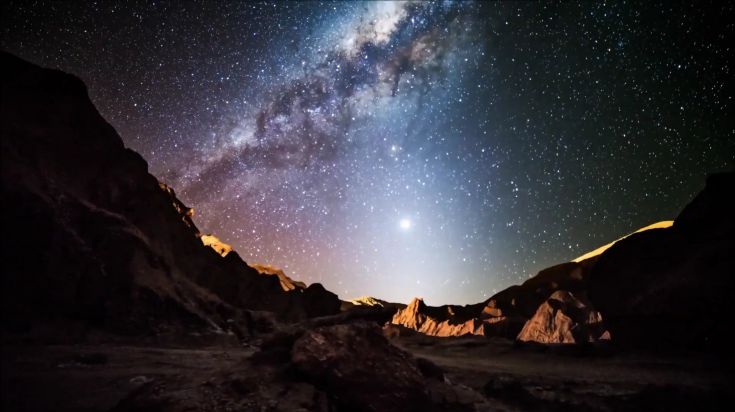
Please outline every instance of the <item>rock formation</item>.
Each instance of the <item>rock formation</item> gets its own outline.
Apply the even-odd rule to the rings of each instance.
[[[598,248],[590,252],[588,252],[572,260],[572,262],[580,262],[590,258],[598,256],[611,247],[616,243],[628,237],[633,234],[643,232],[648,230],[666,228],[673,226],[674,221],[668,220],[664,221],[657,222],[642,228],[632,233],[622,237],[616,240]]]
[[[484,324],[480,319],[470,317],[466,319],[460,315],[455,314],[455,306],[430,307],[425,304],[422,298],[414,298],[406,308],[398,310],[392,318],[391,323],[395,325],[399,325],[428,335],[445,337],[450,336],[460,336],[469,334],[478,335],[485,335]]]
[[[200,239],[204,245],[210,247],[223,257],[224,257],[233,250],[231,245],[225,243],[215,236],[211,234],[206,235],[201,235]]]
[[[357,308],[375,308],[390,309],[397,311],[406,307],[406,304],[390,302],[380,299],[369,296],[360,297],[342,302],[341,310],[343,311],[352,309]]]
[[[173,189],[150,175],[141,156],[124,146],[119,136],[94,108],[81,81],[60,71],[42,69],[3,52],[0,56],[0,122],[4,244],[2,250],[2,329],[13,334],[46,331],[57,338],[80,339],[90,330],[151,336],[197,334],[242,336],[255,332],[255,311],[271,311],[279,320],[290,322],[339,313],[341,305],[352,310],[373,300],[344,303],[317,283],[308,287],[270,266],[249,267],[232,248],[212,235],[202,235],[194,222],[194,211],[178,199]],[[431,307],[416,299],[406,308],[397,307],[391,323],[435,336],[472,334],[559,343],[600,339],[600,316],[615,342],[630,346],[681,347],[724,347],[728,333],[727,305],[733,294],[735,266],[735,172],[711,175],[704,190],[680,214],[670,228],[666,222],[618,240],[574,261],[547,268],[523,283],[509,288],[475,305]],[[384,316],[387,305],[375,299],[382,307],[377,315]]]
[[[348,301],[354,305],[361,306],[378,306],[385,307],[392,304],[388,302],[369,296],[359,297]]]
[[[282,270],[269,265],[251,264],[251,266],[258,271],[261,275],[272,276],[277,277],[283,290],[285,291],[302,290],[307,288],[306,284],[299,281],[295,281],[286,275]]]
[[[466,334],[497,336],[544,343],[579,343],[610,339],[622,345],[635,347],[680,348],[724,347],[727,340],[727,303],[735,293],[735,199],[735,172],[711,175],[704,190],[681,212],[675,221],[663,221],[646,227],[570,262],[547,268],[523,283],[503,290],[486,301],[475,305],[430,307],[417,299],[393,317],[392,323],[429,335],[442,336],[456,336]]]
[[[468,334],[505,337],[511,339],[515,338],[528,320],[532,318],[540,306],[557,290],[576,292],[585,290],[585,277],[592,262],[588,260],[580,263],[570,262],[547,268],[520,285],[513,286],[498,293],[486,301],[477,304],[464,306],[448,305],[437,307],[426,306],[421,300],[415,300],[405,309],[400,311],[394,316],[392,323],[434,336],[457,336]]]
[[[602,314],[615,342],[625,346],[648,347],[657,349],[702,348],[709,347],[723,349],[729,341],[729,305],[735,291],[735,172],[710,175],[705,188],[679,215],[671,228],[653,230],[635,234],[618,242],[599,257],[589,276],[589,298]]]
[[[261,349],[251,357],[238,362],[230,362],[214,374],[187,381],[185,390],[181,388],[181,380],[167,379],[163,376],[132,392],[112,410],[119,411],[144,410],[169,411],[198,410],[288,411],[423,412],[455,411],[462,412],[495,410],[479,392],[465,386],[449,383],[442,369],[428,360],[414,357],[410,354],[390,344],[380,333],[379,327],[373,323],[358,322],[304,329],[292,328],[277,333],[264,341]]]
[[[407,353],[385,342],[385,338],[370,327],[358,325],[336,325],[309,330],[296,340],[291,350],[291,359],[297,369],[311,380],[320,382],[331,391],[344,394],[343,402],[352,405],[362,405],[365,410],[382,411],[390,409],[401,410],[426,410],[430,403],[429,398],[425,390],[424,379],[414,359]],[[357,392],[351,388],[361,388]]]
[[[233,251],[222,255],[203,245],[193,221],[193,211],[177,199],[173,190],[148,173],[146,162],[135,152],[126,148],[113,128],[100,116],[89,99],[84,84],[76,77],[54,70],[42,69],[3,52],[0,56],[2,87],[0,107],[0,132],[2,139],[2,161],[1,168],[3,208],[2,293],[3,329],[15,333],[38,332],[53,325],[59,326],[51,334],[59,338],[79,332],[74,340],[90,330],[157,336],[162,334],[221,333],[247,334],[252,331],[247,310],[270,310],[284,321],[339,312],[339,299],[318,284],[299,291],[284,292],[277,277],[260,275]]]
[[[530,341],[547,344],[560,343],[577,343],[596,342],[600,340],[608,340],[610,335],[605,329],[600,313],[593,309],[590,304],[582,297],[563,290],[557,290],[539,307],[533,317],[526,322],[517,339],[524,342]]]
[[[378,326],[373,323],[357,322],[316,327],[283,334],[264,344],[261,352],[255,356],[257,364],[285,363],[296,371],[295,375],[327,394],[327,398],[333,410],[366,411],[460,411],[485,410],[482,406],[485,402],[479,394],[446,382],[442,369],[425,359],[418,359],[403,350],[392,345],[382,335]]]

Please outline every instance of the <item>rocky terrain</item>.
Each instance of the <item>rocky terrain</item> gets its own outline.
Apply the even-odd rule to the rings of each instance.
[[[394,324],[435,336],[460,336],[468,333],[475,335],[500,337],[515,339],[524,327],[539,310],[540,306],[550,298],[553,293],[562,290],[584,299],[587,277],[595,258],[579,262],[565,263],[548,268],[540,272],[520,285],[513,286],[498,293],[487,300],[478,304],[461,306],[449,305],[438,307],[427,306],[419,299],[414,300],[407,308],[396,313],[392,320]],[[564,335],[564,331],[556,334],[556,336]],[[553,327],[564,327],[564,325],[552,326]]]
[[[431,307],[416,299],[407,308],[396,313],[391,323],[433,336],[459,336],[467,334],[501,337],[543,343],[574,343],[612,340],[616,345],[662,350],[722,348],[728,343],[727,301],[735,292],[735,213],[735,172],[710,175],[703,191],[682,211],[675,221],[654,224],[570,262],[545,269],[521,285],[511,287],[476,305]]]
[[[572,260],[574,262],[580,262],[599,255],[611,247],[619,241],[624,239],[633,234],[653,229],[669,228],[673,225],[674,221],[661,221],[639,229],[633,233],[632,233],[600,247],[592,251],[586,253]]]
[[[280,277],[264,275],[244,262],[234,250],[223,253],[206,246],[193,221],[194,212],[177,199],[174,191],[147,172],[147,164],[137,153],[125,148],[119,136],[94,108],[81,81],[65,73],[42,69],[4,53],[0,57],[2,88],[0,119],[2,138],[2,196],[4,201],[2,224],[4,233],[2,289],[3,330],[5,335],[30,336],[42,335],[57,341],[82,341],[87,334],[104,333],[160,339],[185,336],[209,336],[218,340],[228,336],[234,339],[251,334],[263,323],[256,320],[259,311],[268,311],[281,320],[297,320],[339,312],[339,298],[317,284],[284,291]]]
[[[635,347],[645,346],[658,350],[686,347],[720,350],[728,350],[730,340],[728,314],[729,303],[735,289],[735,212],[735,173],[724,173],[710,176],[703,191],[679,214],[671,228],[642,232],[617,243],[599,257],[590,278],[589,296],[595,306],[602,312],[613,338],[618,344]]]
[[[504,339],[469,336],[441,338],[417,334],[385,341],[374,324],[332,324],[285,331],[240,347],[211,346],[184,348],[102,344],[35,346],[5,346],[2,351],[1,406],[3,410],[38,411],[179,411],[192,410],[215,411],[530,411],[719,411],[732,402],[732,363],[724,364],[721,357],[703,353],[684,356],[616,351],[608,348],[579,345],[548,346],[518,345]]]
[[[385,301],[380,299],[369,296],[364,296],[358,298],[347,300],[342,302],[341,310],[348,310],[356,308],[363,308],[368,307],[388,309],[392,309],[394,312],[407,306],[405,304]]]
[[[494,411],[718,411],[733,401],[731,387],[733,362],[711,353],[690,353],[685,356],[647,352],[621,351],[609,345],[562,345],[520,344],[506,339],[472,336],[441,338],[416,334],[397,338],[392,342],[414,355],[431,361],[443,370],[446,378],[455,385],[468,388],[485,396]]]
[[[84,83],[69,74],[40,68],[4,53],[0,54],[0,124],[2,159],[0,166],[3,200],[1,409],[27,411],[181,411],[190,410],[319,411],[714,410],[731,401],[732,356],[728,354],[728,301],[733,292],[735,221],[735,173],[712,175],[703,191],[684,209],[670,227],[655,228],[628,236],[583,259],[554,266],[475,305],[430,307],[417,298],[407,306],[367,297],[344,302],[322,286],[293,280],[277,267],[245,263],[232,247],[212,234],[202,234],[195,225],[195,211],[179,201],[174,190],[148,173],[146,161],[127,147],[89,101]]]
[[[535,342],[549,344],[561,343],[563,344],[592,343],[604,340],[610,340],[610,334],[605,328],[601,314],[592,308],[590,303],[585,299],[564,290],[557,290],[543,303],[539,307],[534,315],[526,323],[516,339],[523,342]]]

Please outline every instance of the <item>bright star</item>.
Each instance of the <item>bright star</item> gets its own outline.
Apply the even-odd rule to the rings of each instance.
[[[399,225],[401,229],[405,230],[409,229],[412,225],[412,223],[410,219],[406,218],[400,220]]]

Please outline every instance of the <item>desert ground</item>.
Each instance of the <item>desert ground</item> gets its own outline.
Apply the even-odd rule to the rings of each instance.
[[[252,357],[259,349],[255,346],[210,347],[149,347],[106,344],[102,345],[24,345],[6,346],[2,353],[2,410],[35,411],[94,411],[144,409],[149,410],[259,410],[266,411],[313,410],[318,395],[310,385],[298,383],[298,378],[265,366],[252,367]],[[417,357],[430,360],[444,372],[444,378],[460,390],[478,410],[516,411],[533,410],[723,410],[719,403],[728,400],[732,365],[708,355],[664,355],[621,353],[606,347],[558,347],[519,345],[509,340],[472,337],[440,338],[416,335],[391,339],[392,343]]]

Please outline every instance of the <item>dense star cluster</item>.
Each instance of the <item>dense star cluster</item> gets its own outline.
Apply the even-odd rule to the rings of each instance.
[[[152,173],[173,187],[184,202],[195,208],[198,227],[230,243],[249,262],[274,264],[304,282],[320,282],[344,298],[367,295],[403,302],[423,295],[430,304],[477,302],[551,264],[567,261],[644,225],[673,218],[703,185],[705,174],[733,167],[735,155],[732,73],[733,8],[732,4],[612,3],[553,4],[448,2],[203,3],[9,2],[2,4],[2,48],[32,62],[74,73],[86,82],[93,101],[127,144],[147,158]]]

